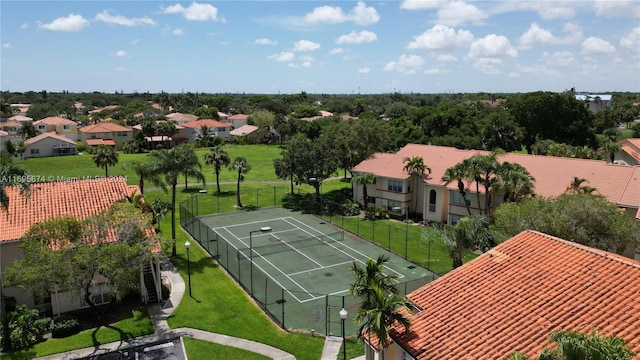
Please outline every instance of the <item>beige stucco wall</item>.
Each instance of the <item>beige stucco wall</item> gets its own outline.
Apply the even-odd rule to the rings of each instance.
[[[60,146],[58,145],[75,147],[76,146],[61,141],[54,138],[49,137],[28,145],[27,144],[25,153],[23,155],[24,158],[47,157],[54,156],[54,146]],[[31,154],[31,149],[38,149],[40,153],[36,154]]]

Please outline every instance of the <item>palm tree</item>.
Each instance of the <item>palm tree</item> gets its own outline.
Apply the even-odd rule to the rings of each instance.
[[[356,280],[351,284],[350,289],[351,294],[362,299],[360,307],[366,309],[370,309],[373,305],[373,294],[371,291],[371,285],[374,284],[383,291],[389,294],[395,294],[399,291],[393,286],[398,282],[398,277],[396,273],[386,274],[383,272],[383,268],[391,259],[385,255],[380,255],[375,261],[369,257],[364,266],[360,266],[355,262],[349,267]]]
[[[375,184],[376,180],[376,176],[372,174],[366,173],[358,173],[352,178],[352,182],[358,184],[362,184],[363,190],[363,198],[364,208],[367,209],[368,207],[368,201],[367,184]]]
[[[204,159],[205,164],[214,166],[214,172],[216,176],[217,193],[219,194],[221,192],[220,188],[219,179],[219,175],[222,167],[225,167],[229,165],[231,161],[230,157],[226,151],[222,147],[219,146],[212,148],[208,154],[205,154]]]
[[[97,148],[92,158],[94,163],[99,167],[103,167],[105,170],[105,177],[108,177],[108,167],[117,165],[118,159],[118,155],[113,147],[104,145],[97,146]]]
[[[414,156],[410,158],[406,157],[403,161],[404,165],[403,170],[409,174],[415,181],[415,186],[412,190],[413,194],[412,197],[412,201],[415,201],[414,212],[417,212],[417,188],[419,183],[417,178],[423,179],[426,171],[427,175],[431,174],[431,169],[425,164],[423,158],[419,156]]]
[[[480,249],[485,250],[493,246],[495,237],[493,233],[489,228],[489,218],[483,215],[470,215],[459,220],[455,226],[443,225],[438,230],[447,248],[452,259],[452,265],[454,269],[463,264],[462,255],[465,250],[471,250]]]
[[[144,194],[144,189],[145,179],[151,181],[155,186],[160,188],[166,191],[166,187],[159,174],[154,169],[154,164],[150,162],[133,161],[123,164],[123,169],[131,169],[138,175],[139,181],[139,186],[141,194]]]
[[[583,178],[574,177],[571,183],[566,187],[565,193],[574,194],[591,194],[597,190],[589,186],[583,184],[589,181]]]
[[[164,174],[166,183],[171,186],[172,191],[171,210],[172,238],[172,254],[174,257],[177,253],[175,237],[175,215],[176,193],[176,188],[179,175],[186,173],[185,168],[188,165],[181,156],[185,153],[176,149],[185,145],[181,145],[177,147],[169,150],[165,149],[151,151],[149,155],[155,160],[153,167],[153,172],[159,174]],[[203,174],[195,169],[191,172],[191,176],[196,177],[204,183],[205,179]]]
[[[8,160],[4,160],[0,157],[0,207],[7,210],[9,205],[9,198],[5,188],[12,186],[17,186],[19,189],[21,194],[28,194],[30,184],[27,180],[29,179],[29,172],[21,167],[15,165]]]
[[[476,183],[476,192],[478,199],[478,205],[480,209],[480,214],[484,213],[480,204],[479,184],[483,185],[485,193],[485,199],[484,214],[488,216],[490,215],[491,200],[491,189],[493,185],[497,180],[497,175],[500,168],[500,164],[497,159],[498,154],[502,154],[502,150],[496,149],[488,155],[476,155],[466,160],[466,171],[469,177],[474,179]]]
[[[22,125],[18,131],[18,134],[22,136],[23,139],[29,139],[33,137],[37,136],[38,132],[37,130],[31,121],[27,121],[27,122],[22,123]]]
[[[21,142],[18,142],[15,148],[16,154],[20,156],[21,160],[23,157],[23,155],[26,150],[26,145],[24,141],[19,141]]]
[[[384,359],[384,350],[389,344],[389,329],[394,326],[401,326],[404,330],[405,335],[409,333],[410,324],[410,320],[401,309],[404,308],[407,313],[410,311],[410,302],[405,298],[397,294],[389,294],[375,284],[370,285],[372,305],[369,309],[360,308],[356,316],[357,321],[361,324],[358,331],[358,338],[362,340],[366,339],[368,334],[373,333],[378,339],[378,346],[381,351],[382,359]]]
[[[445,182],[445,186],[449,184],[454,181],[458,182],[457,183],[458,190],[462,197],[465,203],[465,206],[469,215],[471,215],[470,205],[470,201],[466,198],[466,190],[464,182],[465,177],[465,173],[463,168],[464,164],[463,163],[459,163],[451,167],[446,169],[442,179]]]
[[[535,178],[529,174],[529,172],[524,167],[517,163],[512,163],[506,162],[501,165],[497,176],[497,180],[493,187],[492,192],[502,193],[504,194],[503,198],[504,202],[518,202],[526,198],[534,195],[534,191],[533,191]]]
[[[616,153],[621,150],[621,145],[613,141],[608,141],[603,144],[603,148],[605,152],[609,155],[610,162],[614,164]]]
[[[236,195],[237,205],[238,208],[242,208],[242,205],[240,195],[240,184],[244,179],[244,175],[251,170],[251,166],[244,157],[237,157],[229,167],[229,169],[233,171],[237,171],[238,175],[237,180],[237,191]]]
[[[194,150],[191,146],[181,145],[174,148],[174,150],[180,154],[178,155],[182,160],[182,174],[185,178],[185,188],[188,188],[188,177],[195,177],[202,180],[204,186],[205,182],[204,177],[201,171],[202,167]]]

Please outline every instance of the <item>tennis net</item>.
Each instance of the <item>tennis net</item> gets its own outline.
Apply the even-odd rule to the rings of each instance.
[[[278,237],[274,234],[270,236],[270,240],[275,242],[274,244],[255,246],[252,248],[254,257],[260,257],[285,252],[298,250],[306,248],[334,243],[342,241],[343,237],[341,231],[333,233],[327,234],[316,235],[302,239],[287,241]],[[250,248],[240,248],[238,251],[238,257],[250,258],[251,250]]]

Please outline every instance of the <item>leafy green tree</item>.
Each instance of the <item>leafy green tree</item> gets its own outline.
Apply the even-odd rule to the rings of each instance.
[[[428,166],[424,164],[424,159],[419,156],[414,156],[410,158],[406,157],[403,161],[404,165],[403,170],[411,176],[412,180],[415,184],[412,188],[412,194],[413,192],[412,201],[415,203],[414,208],[414,212],[417,212],[417,199],[418,187],[424,178],[426,172],[427,177],[431,172],[431,170]]]
[[[244,175],[251,170],[251,166],[244,157],[236,157],[229,167],[229,170],[236,171],[238,175],[237,176],[237,185],[236,198],[237,202],[236,204],[239,209],[243,207],[241,202],[240,191],[240,184],[244,179]]]
[[[161,189],[166,190],[166,186],[162,180],[161,175],[155,172],[154,165],[151,161],[132,161],[127,163],[123,164],[123,169],[131,169],[135,172],[139,179],[138,185],[140,189],[141,194],[144,194],[145,179],[151,181],[156,187],[160,187]]]
[[[108,177],[108,167],[117,165],[118,159],[118,155],[113,147],[104,145],[99,145],[96,149],[92,157],[93,161],[97,167],[101,167],[105,169],[105,177]]]
[[[16,147],[14,143],[11,141],[9,140],[4,143],[4,151],[11,157],[15,156],[16,154]]]
[[[219,120],[220,118],[218,112],[219,112],[217,108],[215,107],[198,107],[198,108],[194,110],[193,115],[197,115],[199,119],[210,119]]]
[[[565,193],[554,199],[547,199],[539,197],[528,198],[517,203],[505,203],[496,209],[491,227],[495,232],[500,234],[500,239],[507,239],[527,229],[536,230],[550,235],[607,251],[622,253],[629,247],[637,247],[640,243],[640,230],[635,222],[615,205],[600,195],[588,194],[573,194]]]
[[[206,165],[213,165],[216,178],[217,191],[218,195],[221,191],[220,188],[219,177],[221,168],[229,165],[231,161],[230,157],[226,151],[220,146],[218,146],[211,149],[209,153],[205,154],[204,161]]]
[[[522,129],[515,121],[513,117],[506,111],[497,111],[489,114],[482,120],[481,141],[485,149],[489,150],[502,149],[507,152],[520,150],[524,134]]]
[[[441,226],[438,230],[452,259],[452,265],[454,269],[463,265],[462,257],[464,252],[479,249],[486,250],[492,247],[495,243],[496,235],[493,230],[489,228],[489,218],[483,215],[470,215],[459,220],[454,226],[446,225]],[[422,236],[429,236],[425,232]]]
[[[83,220],[67,217],[50,219],[32,226],[21,240],[20,247],[23,251],[25,258],[13,262],[7,270],[5,285],[33,291],[36,296],[43,296],[53,290],[56,285],[60,289],[79,289],[81,292],[71,292],[72,296],[80,296],[95,312],[100,321],[103,312],[99,312],[90,291],[96,276],[101,275],[109,279],[110,291],[114,300],[119,300],[132,290],[138,290],[141,266],[149,262],[156,239],[148,236],[146,230],[149,226],[147,218],[131,204],[121,202],[115,204],[106,211]]]
[[[177,255],[175,236],[175,216],[176,194],[176,189],[179,176],[187,172],[194,174],[196,169],[190,170],[186,170],[185,167],[189,165],[184,161],[183,156],[186,152],[180,151],[178,148],[189,145],[181,145],[171,149],[154,150],[150,152],[149,156],[154,160],[153,172],[164,175],[166,184],[170,186],[172,191],[171,204],[172,243],[172,257]],[[195,176],[204,182],[204,175],[200,174]]]
[[[376,180],[376,176],[372,174],[364,173],[358,173],[352,178],[352,182],[356,184],[361,184],[363,189],[363,198],[364,208],[367,209],[368,207],[368,200],[367,185],[371,184],[375,184]]]
[[[20,156],[20,158],[23,158],[23,155],[26,150],[26,145],[24,141],[21,141],[17,143],[15,148],[16,152],[16,154]]]
[[[30,173],[23,168],[18,166],[7,160],[0,158],[0,206],[7,211],[9,204],[9,198],[5,188],[12,186],[16,186],[20,190],[20,194],[24,195],[28,195],[30,187],[29,178]]]
[[[496,180],[491,191],[497,193],[503,193],[503,202],[517,202],[535,195],[534,190],[534,185],[535,179],[524,167],[517,163],[504,162],[501,165],[497,173]]]
[[[155,123],[155,133],[163,137],[163,143],[165,137],[170,137],[174,135],[177,131],[175,122],[171,121],[160,121]]]
[[[45,333],[48,330],[51,320],[50,318],[41,318],[37,309],[32,309],[23,304],[21,304],[14,310],[5,314],[2,327],[0,333],[2,337],[2,347],[3,351],[7,352],[21,349],[25,349],[30,347],[38,342],[43,340]]]

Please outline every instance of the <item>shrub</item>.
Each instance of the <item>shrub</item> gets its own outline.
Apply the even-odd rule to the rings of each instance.
[[[365,210],[365,218],[368,219],[387,219],[389,218],[389,214],[387,208],[383,206],[371,206]]]
[[[74,317],[70,316],[62,316],[53,320],[51,327],[52,337],[55,338],[61,338],[76,334],[80,331],[80,324],[78,320]]]
[[[86,148],[85,143],[81,141],[77,141],[76,144],[77,151],[78,153],[85,152]]]
[[[360,214],[360,209],[359,204],[349,200],[348,200],[342,205],[343,209],[343,215],[346,216],[355,216]]]
[[[18,305],[14,311],[9,313],[4,317],[2,327],[2,345],[3,351],[17,350],[27,348],[38,342],[42,341],[44,333],[49,330],[51,322],[51,318],[40,318],[38,310],[29,308],[25,305]]]

